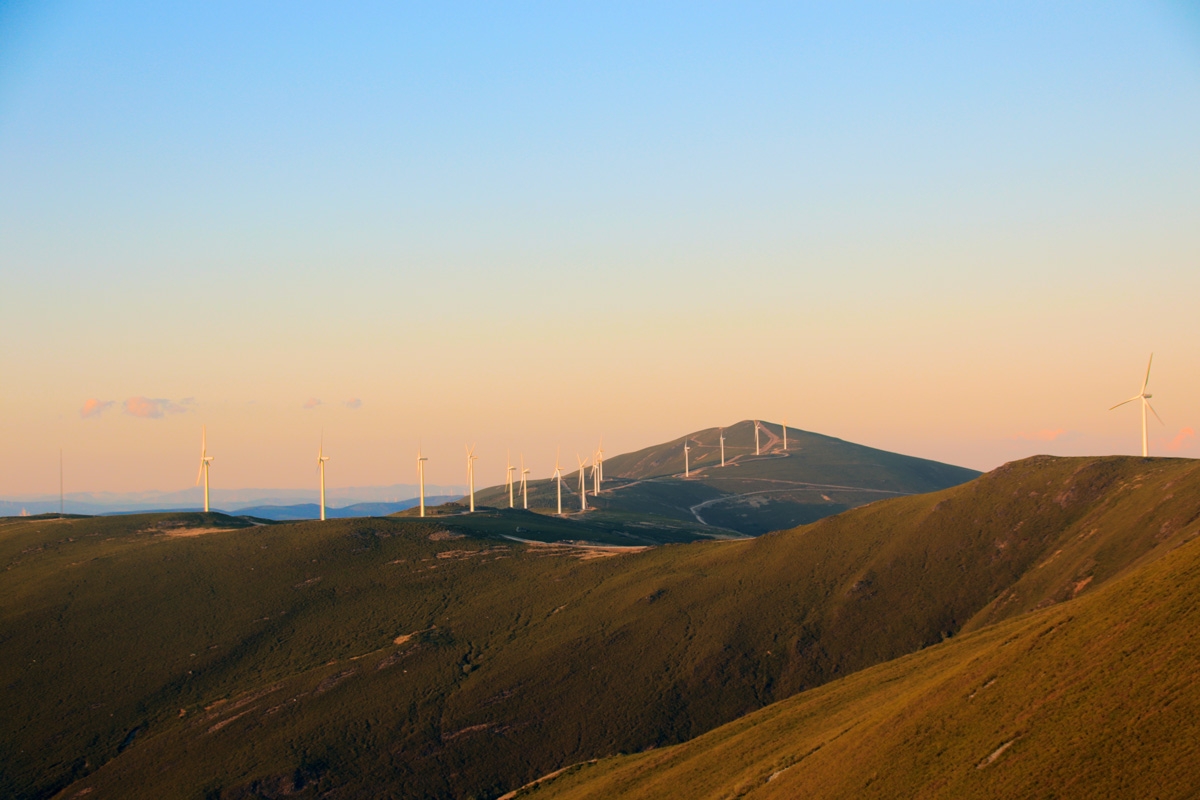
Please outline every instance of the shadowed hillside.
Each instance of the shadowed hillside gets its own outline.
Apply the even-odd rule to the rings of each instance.
[[[635,551],[518,543],[519,514],[497,514],[473,536],[463,536],[472,517],[422,521],[397,517],[230,528],[213,514],[214,533],[176,525],[171,515],[67,520],[5,520],[0,528],[0,686],[0,793],[18,797],[70,796],[89,787],[99,796],[152,797],[194,793],[225,797],[270,797],[298,791],[323,796],[494,797],[571,762],[682,742],[792,694],[938,643],[962,630],[1095,590],[1107,580],[1195,534],[1200,516],[1200,471],[1187,460],[1035,458],[939,493],[882,501],[799,529],[750,540],[705,542]]]
[[[866,447],[831,437],[788,428],[786,450],[781,425],[759,422],[759,447],[756,455],[754,422],[746,420],[724,430],[711,428],[673,441],[607,459],[604,466],[605,480],[600,495],[591,495],[590,470],[587,476],[588,503],[594,515],[626,512],[708,526],[714,536],[733,532],[751,536],[808,523],[870,502],[904,495],[937,491],[978,477],[977,471]],[[530,508],[544,512],[557,511],[556,487],[551,480],[530,483]],[[577,515],[580,506],[578,468],[564,476],[563,510]],[[508,497],[505,487],[492,487],[477,493],[477,503],[507,507]],[[684,444],[689,445],[689,477],[685,479]],[[724,434],[725,466],[721,466],[720,437]]]
[[[782,701],[677,747],[581,765],[515,795],[540,800],[598,800],[602,798],[831,798],[1194,797],[1200,776],[1195,747],[1200,727],[1200,542],[1189,541],[1178,549],[1085,597],[978,631]],[[1182,539],[1195,539],[1194,528]]]

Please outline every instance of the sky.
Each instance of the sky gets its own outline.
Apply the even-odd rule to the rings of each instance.
[[[70,491],[178,490],[193,484],[205,424],[215,486],[314,487],[316,450],[323,436],[331,487],[413,483],[417,446],[425,448],[431,483],[464,484],[465,445],[475,443],[481,484],[503,482],[506,450],[542,477],[603,441],[608,455],[756,417],[904,453],[985,469],[1032,454],[1140,453],[1140,418],[1134,405],[1107,410],[1137,392],[1153,351],[1151,454],[1200,457],[1200,7],[1188,2],[770,3],[140,3],[120,2],[0,3],[0,497],[56,491],[61,447]]]

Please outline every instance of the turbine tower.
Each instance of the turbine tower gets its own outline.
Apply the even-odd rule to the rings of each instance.
[[[788,448],[787,439],[787,421],[785,417],[782,424],[783,442],[783,448],[785,452]]]
[[[756,451],[756,456],[760,455],[759,428],[759,424],[758,420],[754,420],[755,445]]]
[[[509,496],[509,509],[514,508],[514,487],[513,472],[517,469],[511,463],[510,451],[506,451],[506,486]]]
[[[317,462],[320,475],[320,521],[326,521],[326,497],[325,474],[325,464],[330,458],[323,455],[323,435],[322,435]]]
[[[467,473],[469,488],[469,510],[472,514],[475,510],[474,497],[474,473],[473,462],[478,459],[473,454],[474,446],[466,447],[467,457]]]
[[[65,516],[64,474],[63,465],[63,451],[60,447],[60,517]]]
[[[562,475],[561,468],[559,464],[559,453],[556,451],[556,457],[554,477],[557,483],[557,514],[562,517]]]
[[[209,466],[214,457],[207,456],[206,447],[206,427],[202,425],[202,446],[199,471],[197,476],[196,483],[198,485],[202,476],[204,483],[204,513],[210,513],[209,490]]]
[[[579,467],[579,489],[581,504],[581,511],[587,511],[586,496],[585,471],[586,463],[577,455],[577,460]]]
[[[425,474],[424,463],[429,459],[422,455],[420,444],[417,459],[417,468],[419,483],[420,505],[420,509],[419,513],[420,517],[425,517]]]
[[[689,457],[690,447],[686,438],[684,444],[685,468],[685,478],[690,478]]]
[[[523,453],[520,458],[521,468],[521,474],[520,483],[523,500],[523,509],[528,510],[527,480],[527,476],[531,471],[523,465]]]
[[[1110,411],[1128,403],[1141,400],[1142,442],[1142,454],[1143,458],[1148,457],[1147,409],[1162,423],[1162,419],[1148,402],[1152,395],[1146,392],[1153,358],[1153,354],[1151,354],[1142,388],[1138,394],[1110,408]]]
[[[719,438],[720,450],[721,462],[721,466],[724,467],[725,465],[725,450],[724,446],[725,440],[723,434],[723,429],[720,429]]]

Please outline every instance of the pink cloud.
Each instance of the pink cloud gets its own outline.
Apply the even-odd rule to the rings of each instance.
[[[141,418],[160,418],[167,414],[185,413],[186,408],[167,399],[157,398],[149,398],[142,396],[136,396],[124,400],[123,409],[126,414]]]
[[[1046,429],[1030,433],[1021,432],[1010,438],[1027,441],[1046,442],[1051,442],[1057,440],[1065,434],[1067,430],[1059,428],[1060,429]]]
[[[109,408],[114,405],[114,401],[108,400],[100,400],[96,398],[88,398],[84,403],[79,413],[82,418],[98,417]]]
[[[1195,431],[1190,427],[1184,427],[1179,432],[1166,446],[1167,450],[1174,452],[1181,450],[1187,444],[1189,440],[1195,436]]]
[[[322,401],[317,398],[311,397],[304,402],[302,407],[307,410],[310,410],[322,405]]]
[[[349,409],[356,410],[362,407],[362,400],[359,398],[352,398],[345,401],[344,406]]]

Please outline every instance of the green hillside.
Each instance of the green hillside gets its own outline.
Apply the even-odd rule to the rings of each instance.
[[[661,750],[581,765],[517,793],[515,797],[562,800],[657,798],[955,798],[1072,797],[1193,798],[1200,783],[1200,764],[1195,743],[1200,734],[1200,548],[1195,526],[1176,541],[1187,543],[1099,590],[1069,602],[994,625],[779,702],[689,742]]]
[[[876,500],[939,490],[977,478],[977,471],[866,447],[827,436],[789,428],[785,450],[781,425],[759,422],[759,448],[756,456],[754,421],[746,420],[725,429],[708,429],[659,445],[605,459],[605,481],[599,496],[592,495],[588,481],[590,515],[602,518],[608,514],[629,513],[696,524],[695,535],[754,535],[809,523]],[[530,507],[543,513],[557,511],[556,487],[551,480],[530,483]],[[579,517],[578,469],[564,476],[563,509]],[[477,504],[507,507],[509,497],[504,487],[491,487],[476,494]],[[689,477],[685,478],[684,444],[689,445]],[[720,437],[724,434],[725,466],[721,466]],[[656,531],[643,530],[643,539],[653,542]]]
[[[423,520],[397,517],[260,525],[215,514],[0,521],[0,796],[69,797],[90,788],[96,797],[268,797],[299,792],[308,796],[493,797],[570,763],[686,741],[782,698],[940,642],[961,630],[1095,588],[1194,534],[1200,517],[1200,471],[1188,460],[1037,458],[941,492],[882,501],[799,529],[752,539],[621,550],[521,542],[540,516],[511,512]]]

